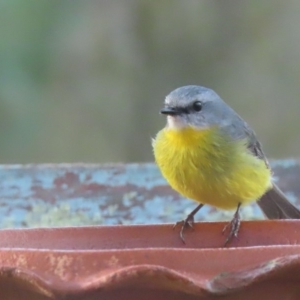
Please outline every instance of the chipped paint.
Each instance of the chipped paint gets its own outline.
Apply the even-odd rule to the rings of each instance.
[[[70,276],[69,275],[69,268],[72,264],[73,260],[73,258],[67,255],[53,256],[55,255],[50,254],[49,256],[50,266],[52,270],[53,274],[54,274],[64,281],[68,280]]]
[[[161,175],[155,164],[151,163],[144,164],[128,164],[102,165],[86,164],[28,165],[0,165],[0,228],[15,227],[33,227],[78,226],[83,225],[145,224],[171,222],[175,222],[182,219],[195,207],[196,203],[185,199],[171,189]],[[272,161],[276,181],[293,203],[300,205],[299,199],[300,193],[299,179],[300,175],[300,163],[295,160]],[[214,209],[206,205],[197,215],[197,220],[229,220],[233,213]],[[244,219],[262,219],[262,214],[257,206],[253,205],[244,207],[242,212]]]
[[[119,264],[119,259],[116,257],[118,256],[112,255],[110,259],[107,261],[107,265],[110,267],[119,267],[120,263]]]

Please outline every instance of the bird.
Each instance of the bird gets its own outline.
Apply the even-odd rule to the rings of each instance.
[[[240,227],[240,207],[256,200],[267,219],[300,219],[300,211],[292,204],[288,200],[273,180],[271,168],[254,131],[229,105],[225,103],[215,91],[205,87],[194,85],[190,85],[177,88],[165,97],[164,107],[159,112],[167,117],[166,126],[158,132],[152,143],[155,160],[163,176],[174,190],[180,194],[199,203],[197,207],[183,220],[175,224],[181,223],[180,238],[185,244],[184,231],[187,227],[192,227],[195,214],[205,205],[210,205],[216,208],[235,211],[232,219],[223,231],[229,229],[229,233],[225,241],[224,247],[230,242],[233,237],[237,237]]]

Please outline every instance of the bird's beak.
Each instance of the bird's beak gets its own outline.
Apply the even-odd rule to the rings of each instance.
[[[183,113],[182,109],[174,107],[167,107],[163,108],[160,112],[161,114],[173,116],[179,115]]]

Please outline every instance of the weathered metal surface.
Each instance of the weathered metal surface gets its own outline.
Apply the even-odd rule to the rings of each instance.
[[[15,227],[36,227],[71,226],[102,224],[145,224],[169,222],[175,222],[183,218],[195,207],[196,203],[183,198],[171,189],[161,176],[159,171],[153,163],[145,164],[130,164],[100,165],[83,164],[29,165],[22,165],[0,166],[0,228]],[[278,184],[294,204],[300,205],[300,162],[293,160],[273,161],[274,177]],[[231,218],[233,212],[225,212],[206,206],[197,214],[197,220],[226,220]],[[257,206],[253,204],[243,208],[243,219],[259,219],[264,217]]]
[[[228,247],[224,247],[224,237],[221,233],[225,222],[203,222],[195,224],[195,230],[187,232],[187,243],[183,244],[177,232],[172,231],[172,224],[111,226],[23,229],[12,229],[0,230],[0,300],[117,300],[121,299],[142,300],[240,300],[265,299],[280,300],[285,299],[300,300],[300,220],[243,221],[238,238]]]

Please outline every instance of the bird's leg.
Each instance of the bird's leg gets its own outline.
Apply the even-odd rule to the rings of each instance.
[[[183,235],[184,229],[188,227],[193,228],[194,219],[194,215],[205,205],[203,204],[199,204],[185,219],[174,224],[173,229],[179,224],[183,224],[182,225],[180,232],[180,237],[183,243],[185,243],[185,241]]]
[[[224,246],[226,246],[230,241],[233,237],[237,237],[239,231],[240,225],[240,215],[239,210],[240,212],[241,203],[239,203],[237,207],[236,211],[231,222],[227,224],[224,228],[222,232],[224,233],[228,227],[230,227],[230,231],[226,239]]]

